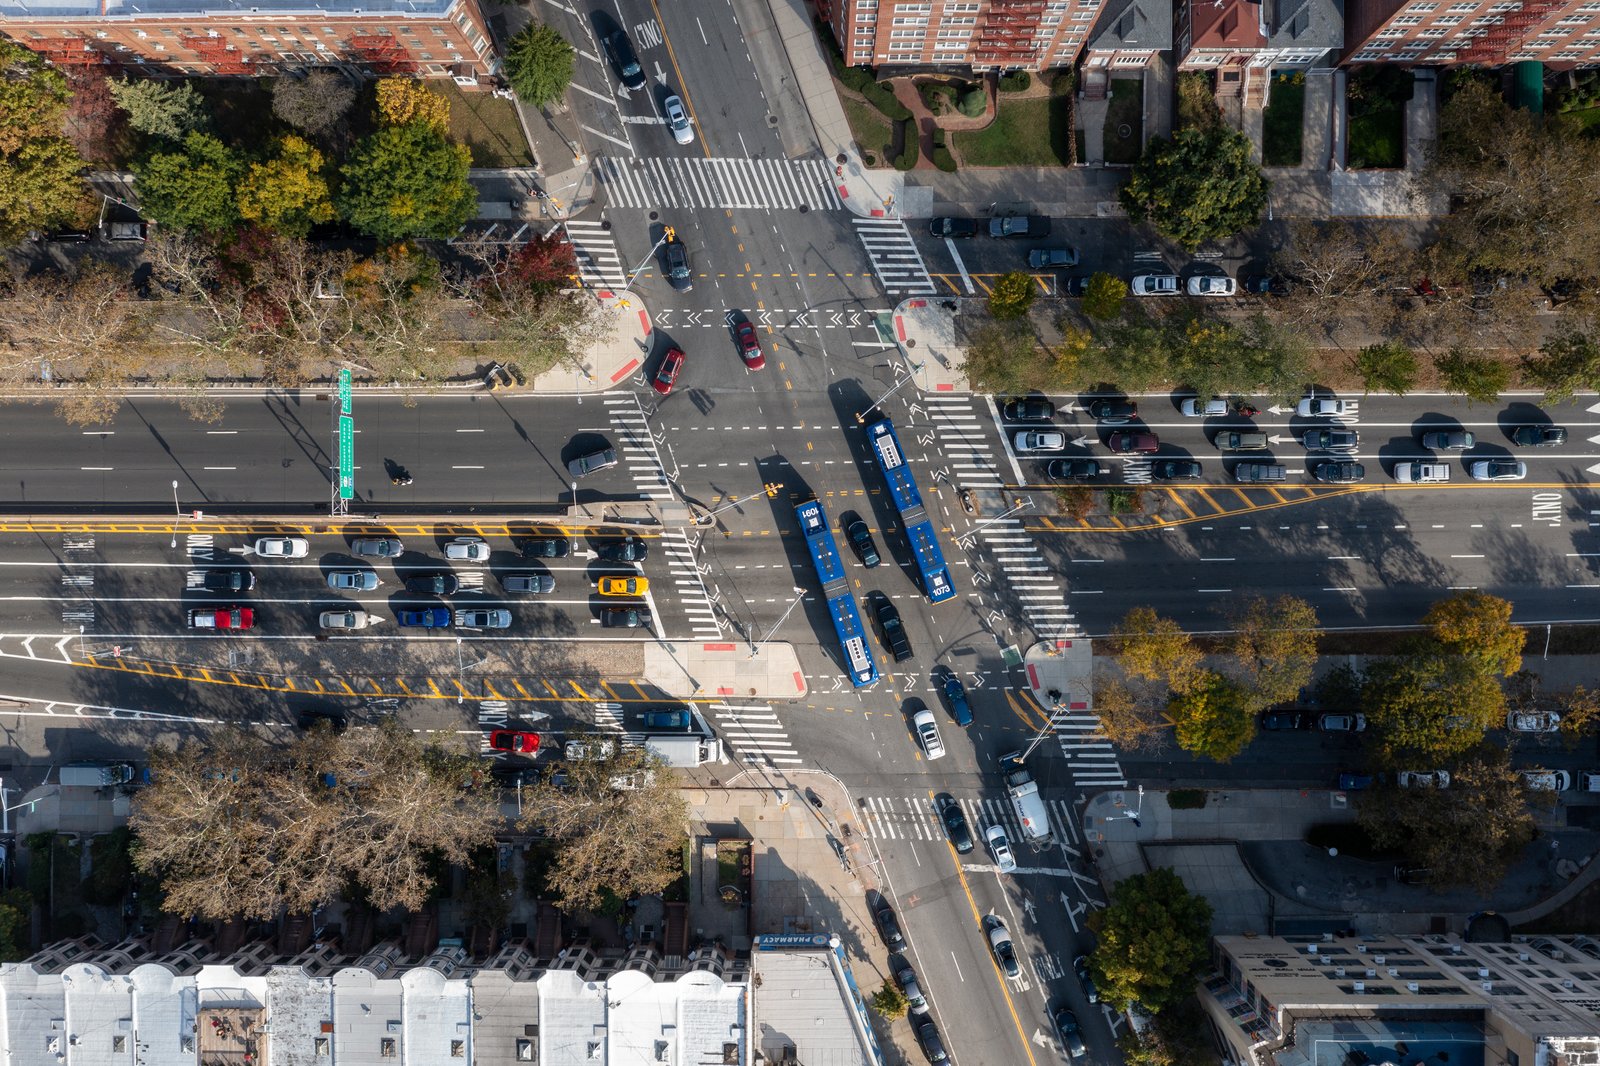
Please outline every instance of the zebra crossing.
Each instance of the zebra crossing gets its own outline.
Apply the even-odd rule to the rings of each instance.
[[[779,765],[799,764],[803,761],[780,722],[774,708],[768,704],[732,704],[719,700],[708,706],[719,733],[740,762]]]
[[[1127,787],[1127,781],[1119,764],[1115,748],[1103,734],[1098,717],[1091,714],[1075,714],[1064,711],[1051,718],[1062,751],[1067,760],[1069,772],[1073,783],[1087,789]]]
[[[640,208],[699,208],[837,211],[843,208],[830,165],[821,160],[674,157],[654,158],[596,156],[593,171],[610,207]]]
[[[937,290],[903,218],[852,217],[856,232],[886,293],[913,295],[933,295]]]
[[[662,548],[676,588],[676,595],[688,617],[691,633],[695,639],[718,638],[722,635],[722,624],[717,618],[695,556],[695,547],[683,531],[663,531],[661,536]]]
[[[616,431],[619,457],[642,498],[667,502],[673,498],[656,444],[644,413],[635,396],[605,398],[611,425]]]
[[[1000,489],[1005,482],[996,464],[994,446],[986,428],[988,424],[974,407],[975,397],[930,393],[919,397],[935,427],[940,453],[947,457],[952,479],[960,486],[975,489]]]
[[[592,288],[620,288],[626,284],[627,274],[611,232],[597,221],[568,220],[562,224],[568,241],[573,246],[581,283]]]
[[[868,835],[876,839],[941,840],[946,838],[945,831],[931,800],[925,795],[917,796],[879,796],[859,798],[857,813]],[[981,841],[983,830],[993,824],[1001,824],[1014,847],[1018,847],[1025,838],[1009,802],[1002,798],[957,798],[976,837]],[[1070,803],[1065,800],[1050,800],[1045,803],[1053,837],[1056,841],[1071,844],[1079,839]],[[1025,861],[1019,851],[1019,861]]]

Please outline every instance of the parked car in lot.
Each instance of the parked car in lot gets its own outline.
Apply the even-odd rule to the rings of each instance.
[[[525,542],[522,547],[522,557],[531,559],[536,558],[547,559],[564,558],[568,556],[571,550],[571,542],[563,537],[538,537]]]
[[[1420,441],[1422,447],[1437,450],[1464,451],[1471,448],[1476,444],[1475,433],[1467,430],[1431,430],[1421,434]]]
[[[358,538],[352,541],[351,549],[354,554],[360,557],[385,558],[394,558],[400,556],[405,550],[403,543],[400,539],[391,537],[381,538]]]
[[[1236,465],[1231,473],[1235,481],[1244,484],[1263,484],[1284,482],[1287,477],[1287,468],[1281,464],[1257,462],[1247,462]]]
[[[1351,413],[1349,401],[1328,397],[1309,396],[1301,399],[1297,404],[1296,413],[1301,417],[1342,417]]]
[[[1526,447],[1552,447],[1566,444],[1568,434],[1564,427],[1553,425],[1530,425],[1519,425],[1512,430],[1511,438],[1516,445]]]
[[[1361,482],[1365,476],[1364,464],[1353,461],[1322,462],[1313,469],[1313,477],[1320,482],[1335,484],[1352,484]]]
[[[236,568],[212,569],[204,572],[202,584],[205,591],[222,592],[236,592],[249,591],[255,587],[255,577],[250,571]]]
[[[1010,933],[1004,922],[995,915],[986,919],[988,926],[988,939],[996,964],[1006,977],[1015,979],[1021,976],[1021,970]]]
[[[882,561],[871,536],[869,528],[864,520],[858,517],[848,522],[845,531],[847,539],[851,544],[864,566],[869,569],[877,567]]]
[[[448,608],[436,607],[437,608],[403,609],[396,612],[398,626],[409,628],[446,628],[451,625],[452,615]]]
[[[459,579],[452,573],[445,571],[412,574],[405,579],[405,587],[408,592],[417,594],[450,595],[459,591]]]
[[[1055,482],[1081,482],[1092,481],[1100,476],[1102,472],[1101,464],[1094,459],[1082,458],[1053,460],[1046,464],[1044,471],[1047,480]]]
[[[1220,397],[1202,398],[1197,396],[1186,398],[1180,402],[1180,412],[1187,417],[1219,417],[1227,414],[1229,410],[1229,404],[1227,400]]]
[[[1374,775],[1367,773],[1345,771],[1340,773],[1337,778],[1337,788],[1344,791],[1350,791],[1365,790],[1373,787],[1377,780]]]
[[[1184,481],[1199,480],[1203,475],[1203,469],[1200,462],[1194,460],[1174,459],[1152,461],[1151,468],[1152,477],[1161,481]]]
[[[991,853],[994,857],[1000,872],[1005,873],[1015,872],[1018,866],[1002,825],[992,824],[985,831],[985,839]]]
[[[1086,294],[1090,278],[1086,276],[1072,276],[1061,279],[1060,285],[1063,295],[1070,297],[1081,298]]]
[[[932,1021],[923,1021],[917,1027],[918,1040],[923,1049],[925,1055],[932,1066],[942,1066],[950,1061],[949,1057],[936,1026]]]
[[[1013,438],[1015,450],[1019,454],[1060,451],[1066,447],[1066,438],[1062,432],[1051,430],[1027,430],[1016,433]]]
[[[1041,238],[1049,235],[1051,228],[1050,219],[1038,216],[995,216],[989,220],[988,234],[993,238]]]
[[[1186,287],[1188,295],[1196,297],[1226,297],[1235,295],[1237,287],[1234,279],[1224,276],[1201,275],[1189,277]]]
[[[914,970],[909,966],[903,966],[896,970],[895,975],[897,983],[907,1000],[908,1012],[912,1014],[926,1014],[930,1010]]]
[[[356,609],[327,610],[319,614],[319,626],[324,629],[337,630],[354,630],[368,627],[371,616],[364,610]]]
[[[468,608],[455,611],[455,623],[458,627],[488,629],[508,629],[512,624],[513,619],[510,610],[496,608]]]
[[[1006,421],[1025,422],[1046,422],[1051,420],[1057,411],[1054,403],[1043,397],[1023,397],[1005,401],[1001,407],[1002,418]]]
[[[1535,733],[1553,733],[1559,730],[1561,715],[1552,711],[1514,711],[1507,714],[1507,729],[1514,732]]]
[[[1107,439],[1107,446],[1114,454],[1146,454],[1158,451],[1160,444],[1156,434],[1147,430],[1122,430],[1111,433]]]
[[[1343,713],[1341,714],[1322,714],[1317,721],[1317,729],[1322,732],[1360,732],[1366,729],[1366,720],[1364,714],[1358,713]]]
[[[490,547],[483,539],[475,537],[458,537],[447,543],[444,547],[445,558],[450,560],[483,563],[489,560],[491,552]]]
[[[493,730],[489,736],[489,746],[492,750],[511,753],[534,754],[539,750],[541,737],[537,733],[515,730]]]
[[[904,952],[908,946],[892,906],[880,896],[873,910],[874,918],[885,946],[892,952]]]
[[[936,799],[936,808],[948,839],[958,853],[963,854],[970,853],[974,847],[974,841],[965,815],[959,803],[949,794],[940,794]]]
[[[507,572],[500,579],[503,590],[510,594],[545,594],[555,591],[555,580],[552,574],[528,571]]]
[[[309,554],[309,543],[305,538],[295,537],[261,537],[254,542],[254,553],[263,558],[302,558]]]
[[[973,220],[960,217],[945,216],[932,218],[930,222],[930,235],[936,238],[950,238],[961,239],[973,237],[977,228]]]
[[[223,631],[252,629],[254,624],[254,613],[252,608],[236,606],[218,608],[199,608],[188,611],[188,624],[190,628]]]
[[[1356,451],[1359,444],[1359,435],[1357,431],[1345,429],[1314,429],[1303,433],[1302,442],[1306,449],[1316,451]]]
[[[1472,479],[1482,481],[1513,481],[1526,479],[1527,468],[1524,462],[1513,460],[1485,460],[1471,463],[1468,468],[1469,475]]]
[[[1029,252],[1027,258],[1029,267],[1035,270],[1075,266],[1079,260],[1078,252],[1073,247],[1048,249],[1034,249]]]
[[[664,397],[671,394],[685,361],[685,355],[681,349],[674,347],[669,349],[663,357],[657,372],[652,381],[652,389]]]
[[[648,609],[631,607],[609,607],[601,610],[599,614],[600,623],[603,628],[649,628],[652,618]]]
[[[1099,399],[1090,402],[1087,409],[1090,416],[1100,423],[1106,425],[1125,425],[1138,417],[1138,407],[1136,402],[1124,399]]]
[[[1086,1001],[1090,1004],[1095,1004],[1099,1002],[1097,989],[1089,969],[1087,955],[1078,955],[1073,962],[1074,972]]]
[[[1448,788],[1451,778],[1449,772],[1444,770],[1435,770],[1431,771],[1400,771],[1396,776],[1396,782],[1399,787],[1408,789],[1412,788],[1425,789],[1432,788],[1443,789]]]
[[[912,723],[920,745],[927,759],[931,761],[943,758],[946,753],[933,711],[924,708],[913,714]]]
[[[1261,273],[1245,275],[1242,284],[1244,291],[1253,295],[1288,296],[1291,291],[1291,285],[1288,279],[1281,276]]]
[[[1146,274],[1134,276],[1130,284],[1130,292],[1136,296],[1164,296],[1177,295],[1180,290],[1179,278],[1173,274]]]
[[[376,571],[364,570],[336,570],[328,573],[327,582],[329,588],[340,591],[372,591],[379,587],[380,581]]]
[[[1523,787],[1530,791],[1562,792],[1571,789],[1572,780],[1570,773],[1565,770],[1525,769],[1519,771]]]

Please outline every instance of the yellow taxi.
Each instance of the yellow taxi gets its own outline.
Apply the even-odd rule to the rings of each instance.
[[[647,578],[636,576],[612,576],[600,578],[598,585],[599,595],[615,597],[642,597],[648,592],[649,584]]]

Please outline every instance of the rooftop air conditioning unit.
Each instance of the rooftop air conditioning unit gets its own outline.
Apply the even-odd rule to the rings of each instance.
[[[1414,981],[1407,983],[1407,990],[1410,992],[1415,993],[1419,991],[1419,984]]]

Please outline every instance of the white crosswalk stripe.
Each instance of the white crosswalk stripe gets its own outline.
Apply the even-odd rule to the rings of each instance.
[[[868,835],[878,839],[899,839],[933,841],[945,839],[945,830],[931,801],[924,796],[872,796],[861,798],[858,804],[858,813]],[[987,826],[1001,824],[1014,849],[1024,840],[1021,829],[1009,802],[1003,797],[986,797],[981,799],[961,798],[956,799],[966,816],[978,849],[982,850],[983,832]],[[1070,802],[1064,800],[1048,800],[1046,806],[1055,840],[1072,845],[1079,839]]]
[[[632,477],[636,488],[643,498],[665,501],[673,498],[656,444],[646,417],[634,396],[609,398],[604,401],[616,438],[615,444],[619,459]]]
[[[717,617],[696,560],[694,546],[683,531],[663,531],[661,539],[661,548],[673,578],[677,598],[684,606],[691,632],[696,639],[721,637],[723,624]]]
[[[581,281],[592,288],[621,287],[626,284],[627,276],[611,232],[599,222],[571,220],[564,223],[562,227],[574,249]]]
[[[732,704],[720,701],[710,704],[711,715],[718,730],[729,747],[741,762],[765,763],[786,765],[799,764],[802,760],[783,727],[774,708],[766,704]]]
[[[596,156],[593,170],[610,206],[637,208],[699,208],[837,211],[843,208],[830,166],[822,160],[673,157],[651,158]]]
[[[937,289],[903,219],[896,218],[853,217],[858,236],[886,293],[914,295],[933,295]]]

